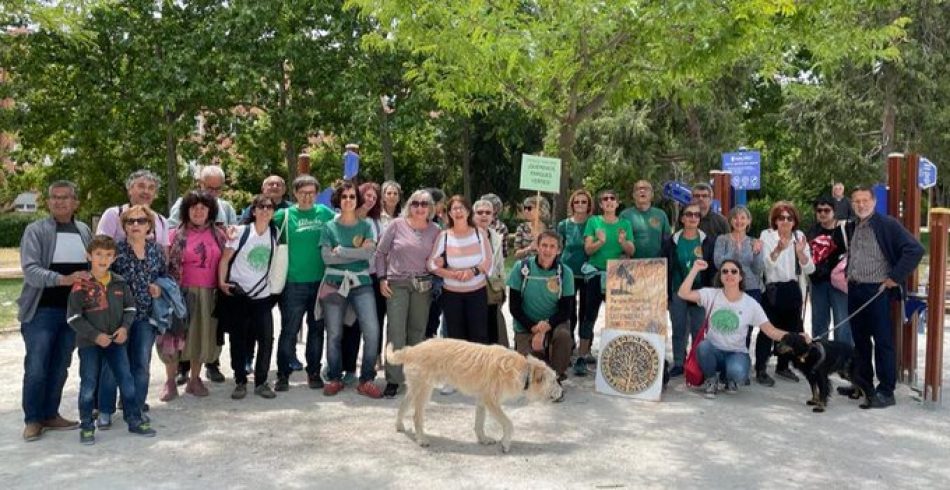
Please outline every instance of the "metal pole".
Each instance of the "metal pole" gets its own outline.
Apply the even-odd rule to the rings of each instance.
[[[950,208],[933,208],[930,213],[930,266],[928,298],[925,369],[923,399],[925,404],[940,404],[942,396],[942,389],[944,317],[947,287],[946,282],[948,242],[948,231],[950,231]]]

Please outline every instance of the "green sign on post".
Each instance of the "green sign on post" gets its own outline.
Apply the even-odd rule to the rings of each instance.
[[[560,189],[561,160],[557,158],[542,157],[533,155],[522,154],[522,159],[520,183],[520,188],[524,190],[533,190],[558,194]]]

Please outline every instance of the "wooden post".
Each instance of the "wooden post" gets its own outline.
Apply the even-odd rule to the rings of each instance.
[[[301,153],[297,158],[297,176],[304,175],[310,175],[311,171],[309,154],[305,153]]]
[[[716,170],[709,172],[713,179],[713,198],[719,200],[721,206],[720,213],[727,217],[731,209],[731,172]]]
[[[944,316],[947,286],[946,281],[948,242],[948,232],[950,232],[950,208],[933,208],[930,213],[930,263],[927,320],[925,370],[923,398],[925,404],[940,404],[942,395],[942,389]]]
[[[896,219],[902,221],[900,212],[901,208],[903,191],[901,167],[904,160],[904,155],[900,153],[890,153],[887,158],[887,213]],[[903,331],[903,314],[901,302],[890,301],[890,320],[894,341],[897,373],[903,373],[905,369],[904,360],[902,354],[905,349]]]
[[[916,240],[920,241],[921,201],[921,191],[918,185],[919,154],[911,153],[906,156],[905,162],[903,206],[902,213],[903,217],[902,221],[905,227]],[[898,357],[898,376],[901,381],[913,384],[916,378],[918,343],[916,323],[909,318],[902,324],[901,333],[901,341],[898,345],[899,349],[896,353]],[[905,285],[908,292],[913,293],[917,292],[919,283],[916,267],[908,277]]]

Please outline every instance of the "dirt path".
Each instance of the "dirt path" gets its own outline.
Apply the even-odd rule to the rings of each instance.
[[[292,379],[292,390],[268,401],[251,395],[241,402],[229,399],[231,384],[211,385],[211,396],[203,400],[187,396],[167,404],[157,401],[160,366],[155,360],[150,395],[151,415],[159,437],[145,440],[128,434],[119,422],[112,431],[99,431],[95,447],[78,445],[78,432],[46,433],[40,442],[24,443],[19,436],[22,430],[21,392],[23,345],[18,333],[0,336],[0,371],[10,374],[0,390],[0,480],[5,488],[329,488],[581,488],[702,487],[909,488],[941,486],[950,480],[950,410],[922,407],[907,386],[898,387],[898,406],[880,411],[860,411],[855,403],[835,396],[826,414],[812,414],[804,405],[808,386],[779,381],[775,388],[743,387],[738,394],[709,400],[687,390],[680,379],[674,380],[661,403],[639,402],[595,394],[591,378],[572,378],[566,382],[566,400],[560,404],[513,404],[506,409],[516,426],[511,454],[503,455],[497,446],[478,446],[473,433],[474,407],[464,395],[435,395],[426,419],[432,445],[421,449],[393,427],[398,400],[371,400],[358,396],[351,387],[332,399],[307,389],[299,372]],[[73,363],[64,396],[63,414],[75,418],[78,383],[77,360]],[[490,421],[489,435],[500,436],[500,428]]]

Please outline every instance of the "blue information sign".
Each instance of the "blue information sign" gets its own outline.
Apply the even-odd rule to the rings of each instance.
[[[927,189],[935,186],[937,181],[937,166],[927,159],[922,157],[919,161],[918,176],[918,186],[922,189]]]
[[[739,151],[741,152],[722,153],[722,170],[731,172],[731,185],[736,190],[759,190],[761,187],[761,156],[759,151]]]

